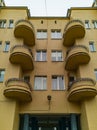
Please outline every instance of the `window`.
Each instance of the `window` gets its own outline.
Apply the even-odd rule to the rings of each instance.
[[[4,78],[5,70],[0,70],[0,82],[3,82],[4,80]]]
[[[24,76],[24,81],[29,82],[30,80],[30,76]]]
[[[6,20],[0,20],[0,28],[5,28],[6,26]]]
[[[34,89],[37,90],[46,90],[47,86],[47,77],[45,76],[36,76],[35,79]]]
[[[91,23],[93,23],[94,30],[95,29],[97,28],[97,20],[95,20]]]
[[[36,61],[46,61],[46,51],[44,50],[40,50],[42,51],[37,51],[36,54]]]
[[[63,58],[62,51],[52,51],[51,58],[52,56],[52,61],[63,61]]]
[[[89,43],[90,51],[93,52],[97,51],[96,50],[95,45],[94,47],[94,42],[92,41],[90,42]]]
[[[94,70],[96,81],[97,79],[97,69]]]
[[[37,39],[46,39],[47,37],[47,30],[37,30]]]
[[[61,39],[62,37],[61,30],[51,30],[51,38],[54,39]]]
[[[2,46],[2,41],[0,41],[0,51]]]
[[[86,20],[85,23],[85,27],[86,29],[90,29],[90,25],[88,20]]]
[[[10,43],[9,41],[6,41],[5,44],[4,52],[8,52],[9,51]]]
[[[63,76],[52,76],[52,89],[55,90],[64,90],[64,80]]]
[[[13,28],[13,22],[14,24],[13,20],[9,20],[9,28]]]

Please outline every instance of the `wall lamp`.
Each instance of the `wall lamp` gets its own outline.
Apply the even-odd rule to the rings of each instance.
[[[49,102],[49,111],[50,109],[50,104],[52,97],[51,95],[48,95],[47,98]]]

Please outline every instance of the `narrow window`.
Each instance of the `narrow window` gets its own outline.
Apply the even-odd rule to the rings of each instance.
[[[4,78],[5,70],[0,70],[0,82],[3,82],[4,80]]]
[[[41,51],[37,51],[36,54],[36,61],[46,61],[46,51],[44,50],[39,50]]]
[[[8,41],[6,41],[5,44],[4,52],[8,52],[10,47],[10,42]]]
[[[97,82],[97,69],[95,69],[94,72],[96,80]]]
[[[14,21],[13,20],[9,20],[9,28],[13,28],[13,25]]]
[[[94,29],[97,29],[97,20],[95,20],[92,22],[93,24]]]
[[[62,37],[61,30],[58,30],[54,29],[56,30],[51,30],[51,38],[54,39],[61,39]]]
[[[95,52],[96,50],[95,46],[93,41],[89,42],[89,47],[91,52]]]
[[[86,29],[90,29],[90,24],[88,20],[86,20],[85,23],[85,27]]]
[[[62,51],[52,51],[51,58],[52,56],[52,61],[63,61],[63,58]]]
[[[5,28],[6,26],[6,20],[0,20],[0,28]]]
[[[64,80],[63,76],[52,76],[52,90],[64,90]]]
[[[47,30],[43,29],[45,30],[37,30],[37,39],[47,39]]]
[[[34,87],[35,90],[46,90],[47,88],[47,77],[45,76],[35,76]]]
[[[24,80],[27,82],[30,82],[30,76],[24,76]]]
[[[0,41],[0,50],[1,52],[2,42],[2,41]]]

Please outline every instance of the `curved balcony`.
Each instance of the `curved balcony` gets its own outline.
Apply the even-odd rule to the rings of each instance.
[[[24,40],[24,44],[28,45],[29,46],[33,46],[35,43],[35,38],[34,33],[35,35],[33,26],[29,21],[25,20],[20,20],[16,22],[14,32],[15,37],[19,38],[23,38]]]
[[[64,40],[63,41],[63,45],[66,46],[71,46],[75,43],[75,39],[79,38],[83,38],[85,34],[85,30],[84,23],[82,21],[78,20],[70,20],[72,21],[68,22],[65,28],[63,36]]]
[[[82,78],[78,79],[76,81],[72,82],[73,83],[69,86],[69,90],[67,91],[69,91],[68,98],[69,101],[79,101],[89,98],[93,97],[97,95],[97,89],[95,87],[96,82],[93,80],[89,78]]]
[[[5,84],[6,86],[4,90],[4,95],[9,98],[15,99],[19,101],[31,101],[32,100],[31,91],[31,85],[27,82],[22,79],[14,78],[10,78],[12,79],[8,79]]]
[[[9,59],[11,63],[16,64],[22,65],[21,66],[24,71],[29,70],[33,70],[34,66],[33,68],[33,57],[31,49],[23,45],[15,45],[17,46],[13,46],[10,51],[10,55]]]
[[[66,62],[65,65],[65,69],[68,70],[76,70],[77,69],[79,65],[83,64],[87,64],[90,60],[90,57],[88,48],[82,45],[78,45],[71,47],[67,52],[66,60],[64,61]]]

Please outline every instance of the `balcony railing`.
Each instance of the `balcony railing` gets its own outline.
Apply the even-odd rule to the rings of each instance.
[[[14,33],[15,37],[19,38],[23,38],[24,40],[24,44],[25,44],[29,46],[33,46],[35,43],[35,33],[33,25],[27,20],[21,19],[22,20],[18,20],[15,25]]]
[[[10,55],[9,59],[11,63],[16,64],[20,64],[22,68],[24,71],[29,70],[33,70],[34,66],[33,65],[33,55],[31,49],[26,46],[22,45],[16,45],[12,47],[10,51]]]
[[[68,95],[68,100],[71,101],[79,101],[84,100],[88,98],[95,97],[97,94],[97,90],[95,86],[96,83],[93,79],[89,78],[80,78],[78,79],[77,79],[70,84],[69,83],[68,90],[69,94]]]
[[[64,32],[63,39],[64,37],[63,44],[65,46],[71,46],[75,43],[75,39],[79,38],[83,38],[85,34],[85,30],[84,23],[80,20],[72,20],[68,22],[64,30]]]
[[[90,58],[89,51],[87,47],[83,45],[76,45],[72,47],[67,50],[65,62],[65,69],[68,70],[73,70],[77,69],[79,65],[83,64],[87,64],[90,60]]]
[[[8,79],[5,83],[5,87],[6,86],[4,90],[4,95],[9,98],[18,100],[19,101],[31,101],[32,99],[32,95],[31,94],[32,88],[29,82],[26,81],[22,79],[16,78],[12,78]]]

